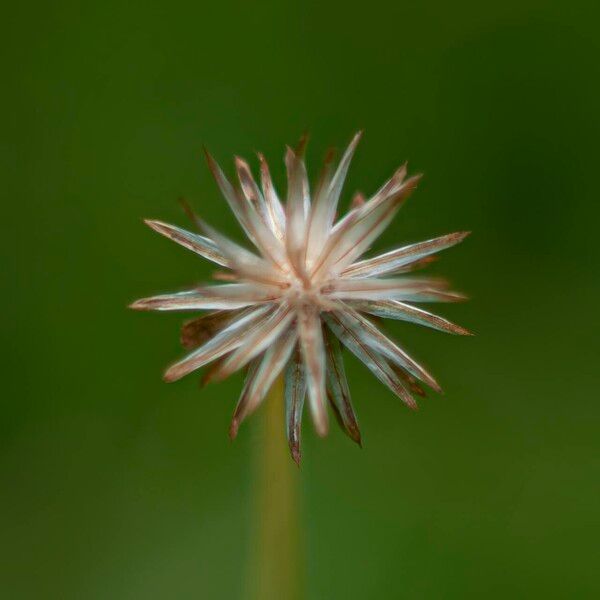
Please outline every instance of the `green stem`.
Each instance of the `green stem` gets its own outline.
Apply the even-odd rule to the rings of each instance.
[[[277,599],[294,600],[301,598],[301,573],[303,565],[300,543],[299,511],[298,504],[299,471],[290,456],[285,433],[283,386],[283,378],[279,377],[274,383],[261,412],[262,420],[258,442],[255,446],[256,468],[254,489],[256,518],[255,532],[250,545],[250,571],[249,575],[250,593],[248,597],[263,600]]]

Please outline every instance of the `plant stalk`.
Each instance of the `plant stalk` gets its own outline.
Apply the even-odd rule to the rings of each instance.
[[[284,381],[280,376],[273,385],[260,412],[262,419],[257,442],[254,446],[255,458],[255,526],[250,545],[249,575],[250,593],[247,597],[259,600],[282,599],[299,600],[302,596],[303,554],[300,549],[301,539],[298,489],[300,473],[290,456],[285,433]]]

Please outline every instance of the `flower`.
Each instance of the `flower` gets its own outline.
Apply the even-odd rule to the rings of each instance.
[[[344,369],[342,345],[360,359],[376,377],[412,408],[417,408],[413,395],[425,395],[419,381],[438,391],[442,391],[433,377],[375,325],[379,317],[407,321],[454,334],[469,335],[467,330],[417,307],[412,303],[461,301],[464,297],[448,290],[446,282],[438,278],[420,278],[404,275],[430,263],[434,254],[461,242],[469,232],[458,232],[405,246],[370,258],[361,259],[417,185],[420,175],[407,178],[405,164],[368,200],[356,193],[349,210],[339,221],[335,219],[342,187],[361,132],[357,133],[334,170],[330,151],[321,175],[311,195],[304,160],[305,136],[295,151],[287,147],[285,158],[288,185],[285,205],[278,199],[265,158],[259,153],[261,188],[257,184],[246,161],[235,158],[240,187],[234,187],[212,157],[207,153],[208,164],[225,199],[257,252],[252,252],[223,236],[193,213],[189,213],[202,234],[195,233],[158,221],[145,221],[152,229],[229,271],[218,271],[214,277],[228,282],[139,300],[130,306],[138,310],[179,311],[213,311],[184,324],[181,343],[194,350],[167,370],[164,379],[170,383],[212,362],[212,367],[204,380],[220,380],[246,366],[246,380],[231,423],[230,436],[235,437],[241,422],[259,406],[276,377],[284,371],[287,435],[293,459],[300,463],[300,430],[305,396],[317,433],[322,436],[328,432],[327,402],[346,433],[360,445],[361,439]]]

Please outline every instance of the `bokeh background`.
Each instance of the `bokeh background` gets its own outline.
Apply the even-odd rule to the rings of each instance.
[[[598,8],[596,3],[531,0],[496,2],[219,2],[13,2],[4,9],[1,161],[3,202],[2,389],[0,428],[0,598],[31,599],[244,598],[245,567],[254,553],[255,458],[261,415],[246,424],[232,445],[226,431],[241,383],[240,377],[201,391],[195,376],[170,386],[160,380],[163,368],[182,353],[177,341],[182,315],[139,314],[125,310],[129,300],[208,279],[211,266],[145,228],[142,216],[186,224],[175,199],[186,195],[206,219],[234,236],[239,235],[201,157],[203,143],[232,171],[232,155],[262,150],[271,161],[277,183],[283,187],[283,148],[308,128],[313,135],[307,159],[313,175],[328,145],[344,146],[357,128],[366,130],[343,197],[358,189],[371,193],[404,159],[426,179],[380,242],[378,249],[462,229],[475,232],[463,245],[444,253],[437,269],[473,298],[465,305],[437,306],[442,314],[476,331],[477,337],[460,339],[401,323],[390,330],[439,377],[446,393],[423,400],[419,413],[411,413],[352,359],[349,375],[366,447],[358,450],[336,427],[325,440],[317,439],[307,419],[298,493],[306,555],[303,567],[305,598],[590,598],[599,596],[598,551],[599,404],[598,399],[598,140],[600,136]]]

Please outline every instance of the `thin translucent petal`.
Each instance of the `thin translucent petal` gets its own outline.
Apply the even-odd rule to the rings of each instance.
[[[297,311],[297,324],[302,355],[305,365],[308,390],[309,406],[317,433],[322,436],[326,435],[328,428],[328,418],[326,410],[325,371],[325,354],[321,322],[317,307],[310,305],[303,305]]]
[[[219,248],[228,261],[230,268],[237,272],[241,277],[268,284],[277,284],[283,282],[284,278],[280,269],[230,240],[225,236],[221,234],[206,223],[200,220],[203,229],[212,237]]]
[[[425,290],[403,294],[401,298],[398,295],[397,299],[407,302],[424,303],[446,302],[450,303],[459,302],[463,302],[469,298],[462,293],[450,291],[442,291],[434,289],[423,289]]]
[[[260,162],[261,180],[261,184],[271,223],[273,232],[279,240],[283,240],[285,229],[285,214],[280,200],[275,190],[270,173],[268,165],[263,155],[260,152],[258,155]]]
[[[288,193],[286,207],[286,234],[285,239],[288,258],[297,275],[308,282],[305,263],[306,256],[305,245],[306,219],[303,184],[304,178],[302,161],[298,159],[292,150],[288,147],[285,159],[288,176]]]
[[[300,447],[301,437],[301,423],[306,392],[306,381],[304,364],[298,347],[289,361],[285,375],[285,386],[284,391],[285,397],[286,431],[288,442],[292,457],[297,464],[300,465],[301,453]]]
[[[357,310],[369,313],[376,316],[393,319],[402,320],[429,327],[437,330],[459,335],[473,335],[470,331],[447,320],[437,315],[428,312],[405,303],[394,300],[381,300],[379,301],[370,301],[358,302],[352,306]]]
[[[381,255],[352,264],[343,271],[343,276],[355,277],[354,276],[370,277],[385,274],[390,274],[407,265],[430,255],[451,247],[461,242],[468,236],[470,232],[457,232],[429,240],[409,245],[386,253]]]
[[[260,306],[262,307],[248,309],[202,346],[173,365],[165,372],[164,379],[169,382],[177,380],[204,365],[218,358],[240,346],[244,340],[243,336],[260,327],[268,318],[269,306]]]
[[[257,284],[242,284],[229,284],[217,286],[209,286],[202,288],[170,294],[165,294],[138,300],[131,304],[130,308],[137,310],[174,311],[203,310],[228,310],[240,308],[254,304],[272,301],[279,296],[279,289]]]
[[[430,374],[394,342],[386,336],[374,325],[370,321],[348,306],[342,311],[337,312],[342,316],[344,323],[351,327],[364,343],[370,346],[377,352],[400,366],[435,390],[441,393],[441,388],[431,374]]]
[[[208,152],[205,153],[211,170],[223,195],[226,199],[232,211],[248,236],[265,257],[274,263],[280,265],[283,259],[283,249],[271,231],[264,223],[256,211],[254,206],[241,197],[226,177],[220,167]]]
[[[239,427],[241,423],[239,415],[244,406],[247,402],[250,388],[256,378],[258,371],[258,367],[261,359],[257,358],[249,363],[248,369],[240,397],[236,406],[229,429],[229,436],[231,440],[235,439],[237,436]]]
[[[239,406],[235,416],[240,423],[258,407],[264,398],[273,383],[285,366],[296,344],[297,336],[295,329],[288,329],[285,333],[280,336],[262,355],[256,376],[252,381],[243,404]]]
[[[382,234],[394,217],[401,205],[415,189],[421,177],[417,175],[409,179],[394,193],[373,208],[368,202],[360,209],[357,220],[342,238],[342,251],[337,254],[335,264],[336,271],[342,270],[354,260],[368,250],[372,243]]]
[[[324,313],[323,317],[332,330],[345,346],[353,353],[370,369],[373,374],[393,392],[403,400],[410,408],[416,409],[416,403],[405,385],[388,363],[386,359],[379,354],[371,347],[363,342],[360,335],[357,335],[355,328],[349,325],[344,318],[342,312],[331,312],[329,313]]]
[[[253,358],[265,350],[278,339],[278,338],[288,327],[293,317],[293,313],[288,306],[282,305],[273,310],[266,320],[251,332],[245,332],[242,340],[238,347],[223,363],[222,367],[215,376],[215,379],[220,380],[225,378],[245,365]]]
[[[327,394],[337,419],[341,427],[353,441],[361,446],[361,437],[355,413],[352,405],[349,388],[345,372],[344,363],[339,341],[336,336],[332,333],[329,327],[326,327],[325,338],[325,343],[327,366]]]
[[[333,232],[346,226],[347,221],[359,216],[363,217],[378,206],[392,194],[400,189],[403,183],[407,171],[406,163],[395,171],[391,178],[385,182],[375,194],[367,202],[361,202],[359,206],[352,207],[350,211],[333,226]]]
[[[317,260],[314,275],[330,271],[338,273],[357,256],[357,248],[362,253],[365,240],[370,244],[371,240],[378,236],[392,219],[405,196],[398,194],[385,197],[380,201],[376,199],[372,199],[361,208],[351,211],[332,231],[324,247],[323,251]]]
[[[265,200],[254,178],[247,162],[239,157],[235,157],[235,161],[238,177],[242,191],[246,199],[254,208],[256,212],[260,217],[265,225],[270,228],[271,226],[270,218]]]
[[[402,277],[388,279],[366,278],[358,278],[333,280],[324,286],[324,293],[333,298],[359,300],[374,300],[396,298],[403,298],[410,294],[424,290],[445,290],[448,285],[445,279],[437,278],[417,278]]]
[[[227,260],[222,254],[215,242],[207,237],[194,233],[185,230],[176,226],[154,220],[144,220],[145,223],[154,230],[159,233],[201,256],[222,266],[230,266]]]
[[[341,192],[354,152],[363,132],[358,132],[354,137],[343,156],[336,171],[324,192],[315,197],[315,201],[312,208],[307,243],[309,256],[313,257],[315,249],[320,250],[327,238],[331,229],[335,216]]]

